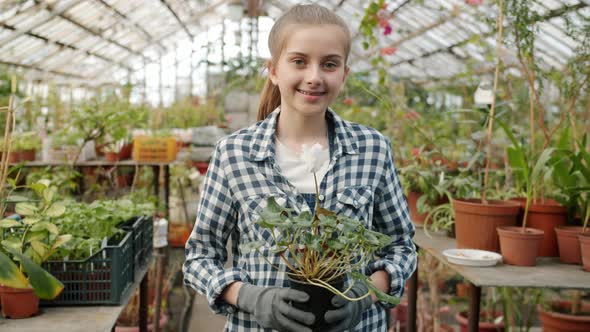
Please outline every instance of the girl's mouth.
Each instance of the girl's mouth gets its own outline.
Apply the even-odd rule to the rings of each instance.
[[[304,95],[309,96],[321,96],[326,94],[326,92],[321,92],[323,91],[318,92],[306,91],[298,89],[297,88],[297,92],[298,92]]]

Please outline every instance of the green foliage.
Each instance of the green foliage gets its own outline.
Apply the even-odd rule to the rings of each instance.
[[[38,132],[28,131],[30,132],[13,133],[13,151],[32,150],[37,150],[41,149],[42,143]]]
[[[162,128],[189,128],[210,125],[214,125],[222,122],[222,112],[217,107],[212,97],[205,103],[200,103],[198,97],[188,98],[176,101],[166,109],[163,112]]]
[[[28,186],[42,179],[46,179],[50,181],[52,185],[56,187],[60,195],[65,196],[71,196],[78,188],[78,180],[82,175],[75,168],[68,166],[63,166],[55,167],[49,166],[47,167],[33,170],[28,173],[26,177],[26,182]]]
[[[260,212],[260,218],[255,223],[263,229],[267,230],[272,235],[274,246],[270,247],[264,240],[243,244],[239,248],[244,255],[251,251],[256,250],[275,267],[265,256],[266,251],[279,255],[281,259],[288,267],[288,274],[293,277],[328,289],[336,294],[344,295],[329,285],[331,281],[347,274],[358,280],[369,282],[366,278],[361,278],[361,274],[356,272],[363,269],[379,250],[391,244],[391,237],[365,228],[362,222],[344,216],[340,216],[322,208],[318,205],[314,215],[307,212],[296,215],[292,209],[283,208],[272,197],[267,200],[267,207]],[[383,299],[394,304],[400,300],[378,291],[379,296]]]

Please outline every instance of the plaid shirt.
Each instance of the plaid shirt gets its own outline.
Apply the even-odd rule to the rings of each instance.
[[[220,295],[225,287],[236,281],[263,286],[288,287],[285,268],[279,257],[266,248],[260,248],[269,260],[280,267],[279,271],[271,267],[257,251],[242,255],[238,244],[264,239],[272,243],[271,233],[255,224],[258,212],[266,206],[266,198],[272,196],[282,206],[293,208],[296,212],[310,211],[304,197],[281,175],[275,160],[275,131],[279,108],[264,120],[224,138],[217,143],[204,184],[195,226],[186,245],[186,260],[183,267],[184,282],[206,296],[210,307],[216,313],[228,315],[225,331],[264,331],[249,313],[243,312],[221,300]],[[391,144],[388,138],[371,128],[345,121],[328,109],[326,117],[331,133],[332,155],[329,168],[320,185],[320,203],[322,207],[364,222],[366,227],[391,236],[394,241],[375,260],[371,261],[364,272],[369,275],[378,270],[385,270],[390,276],[390,295],[402,296],[405,282],[414,270],[416,263],[416,251],[413,243],[414,227],[410,220],[408,208],[393,162]],[[353,331],[387,331],[386,309],[391,307],[384,303],[375,303],[363,314],[363,318]],[[228,257],[226,245],[231,235],[233,259],[229,267],[223,267]]]

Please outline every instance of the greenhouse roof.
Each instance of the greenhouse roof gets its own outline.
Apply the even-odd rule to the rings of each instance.
[[[124,81],[150,64],[157,64],[164,55],[172,52],[180,45],[190,45],[192,61],[213,56],[208,50],[205,54],[197,45],[227,41],[227,36],[212,39],[206,32],[213,27],[229,20],[228,5],[237,3],[229,0],[206,1],[198,0],[4,0],[0,2],[0,63],[25,69],[35,79],[57,78],[90,85]],[[357,0],[292,1],[288,0],[243,0],[242,10],[244,14],[236,28],[241,30],[242,22],[250,16],[267,16],[274,20],[286,9],[297,3],[317,3],[332,9],[348,22],[353,33],[351,64],[356,71],[371,69],[370,59],[386,47],[392,53],[382,57],[387,61],[390,74],[396,77],[421,81],[452,78],[465,71],[468,65],[476,73],[490,73],[496,62],[489,54],[496,54],[496,34],[493,27],[498,11],[493,1],[483,0],[431,0],[421,1],[401,0],[385,1],[392,26],[390,33],[377,35],[378,44],[366,51],[362,45],[363,37],[358,31],[368,1]],[[558,68],[564,65],[587,36],[571,37],[567,34],[568,24],[587,25],[590,19],[590,0],[533,0],[533,8],[539,15],[538,33],[535,42],[535,48],[544,65]],[[506,40],[503,58],[508,66],[518,64],[509,40]],[[265,31],[260,31],[260,48],[266,44]]]

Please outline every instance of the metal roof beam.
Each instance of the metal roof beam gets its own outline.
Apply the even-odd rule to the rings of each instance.
[[[18,29],[12,34],[4,39],[0,40],[0,45],[4,45],[16,39],[21,36],[30,32],[34,29],[48,22],[57,16],[61,15],[82,1],[77,0],[64,7],[60,9],[55,11],[51,10],[50,14],[47,18],[40,20],[36,21],[28,26],[23,28]],[[36,0],[35,0],[35,4],[39,6],[40,10],[47,9],[50,7],[50,4]]]
[[[152,35],[148,32],[140,25],[136,22],[134,22],[124,13],[123,13],[116,8],[112,6],[104,0],[94,0],[99,2],[103,5],[108,8],[115,13],[118,17],[123,19],[124,22],[132,25],[135,29],[143,34],[146,40],[151,44],[156,44],[160,47],[163,52],[167,52],[167,48],[159,41],[155,41]]]
[[[154,61],[148,58],[143,54],[134,50],[127,46],[123,45],[115,40],[111,38],[105,36],[101,33],[92,29],[77,21],[67,15],[62,11],[56,15],[75,25],[85,31],[112,44],[124,49],[130,53],[145,59],[152,61]],[[53,6],[50,5],[46,7],[53,15]],[[33,0],[37,3],[43,2],[48,0]]]
[[[192,41],[195,38],[187,27],[182,21],[178,15],[173,9],[167,2],[166,0],[160,0],[162,4],[164,4],[170,12],[174,17],[178,23],[183,29],[187,34]]]
[[[5,61],[4,60],[0,60],[0,64],[12,66],[20,67],[31,70],[35,70],[43,72],[48,72],[57,75],[81,79],[85,79],[85,77],[75,74],[53,70],[47,71],[37,67],[30,65],[23,64]]]
[[[123,63],[115,61],[106,57],[88,50],[82,49],[78,47],[71,44],[65,43],[58,41],[49,39],[46,37],[36,34],[32,32],[27,32],[26,35],[35,38],[42,40],[47,43],[52,43],[56,45],[61,49],[67,48],[79,52],[76,54],[84,53],[90,56],[96,57],[102,60],[119,66],[126,69],[131,70],[132,68],[128,66]],[[0,26],[6,29],[16,31],[16,28],[5,23],[2,23]],[[55,53],[42,60],[44,61],[51,57],[57,54]],[[34,66],[41,62],[31,65]]]

